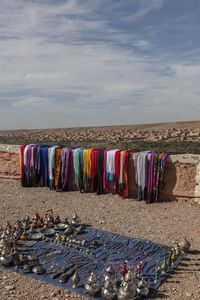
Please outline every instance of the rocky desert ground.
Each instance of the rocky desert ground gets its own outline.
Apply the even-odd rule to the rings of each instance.
[[[175,241],[179,241],[186,236],[190,241],[192,245],[190,253],[178,268],[160,288],[155,299],[159,300],[163,299],[178,300],[183,299],[200,300],[200,237],[199,233],[200,223],[200,206],[192,202],[186,201],[155,203],[150,205],[136,200],[123,200],[116,195],[105,195],[97,196],[93,194],[89,194],[76,192],[55,193],[46,188],[21,188],[19,181],[0,181],[0,223],[4,223],[7,218],[13,221],[26,215],[37,211],[44,215],[47,209],[52,208],[54,212],[60,214],[62,218],[66,216],[70,219],[75,210],[81,218],[83,222],[88,223],[95,227],[127,235],[151,240],[172,246]],[[52,299],[56,300],[73,299],[82,299],[79,295],[73,294],[59,287],[54,286],[23,276],[0,269],[0,300],[14,300],[25,299],[29,300]]]
[[[200,121],[192,121],[190,122],[162,123],[156,124],[127,125],[115,126],[88,127],[80,128],[60,128],[50,129],[12,130],[0,131],[0,143],[30,143],[57,142],[72,143],[95,142],[108,142],[112,144],[123,142],[132,142],[141,140],[148,141],[193,141],[200,142]]]

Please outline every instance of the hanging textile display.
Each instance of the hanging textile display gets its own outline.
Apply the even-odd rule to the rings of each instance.
[[[146,151],[135,153],[134,165],[135,173],[131,175],[129,173],[129,162],[132,150],[107,149],[85,148],[81,147],[75,148],[66,147],[62,148],[56,145],[53,146],[29,144],[31,145],[20,145],[20,162],[21,182],[22,186],[48,186],[53,191],[67,191],[73,176],[77,188],[82,192],[95,192],[99,195],[109,193],[109,183],[115,183],[116,191],[122,198],[129,198],[129,185],[133,181],[129,180],[129,176],[135,176],[138,200],[144,200],[149,203],[158,201],[163,190],[165,181],[164,174],[166,162],[171,152],[161,153],[154,151]]]

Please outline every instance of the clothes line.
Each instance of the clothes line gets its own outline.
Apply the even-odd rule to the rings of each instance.
[[[137,194],[138,200],[145,200],[148,204],[159,200],[159,198],[163,191],[164,183],[164,175],[166,159],[170,154],[170,152],[162,153],[155,151],[144,151],[135,154],[133,150],[107,149],[88,148],[80,147],[76,148],[70,147],[61,147],[57,145],[52,146],[46,145],[29,144],[20,146],[20,160],[21,182],[23,187],[38,186],[44,186],[48,187],[53,191],[65,191],[69,190],[69,185],[73,178],[78,189],[82,192],[92,192],[98,195],[109,193],[109,184],[115,182],[115,192],[119,194],[122,198],[129,198],[129,167],[130,159],[134,160],[135,177],[137,189]]]

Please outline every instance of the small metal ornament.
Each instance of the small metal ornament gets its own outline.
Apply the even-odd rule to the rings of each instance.
[[[19,239],[24,241],[28,239],[28,233],[25,229],[20,237],[21,238]]]
[[[172,253],[171,250],[167,258],[166,262],[167,266],[167,270],[169,270],[172,264],[172,257],[171,259],[172,255]]]
[[[79,224],[80,226],[80,220],[77,214],[75,213],[72,218],[72,219],[71,223],[72,227],[76,228]]]
[[[66,216],[63,223],[68,225],[69,224],[68,219]]]
[[[2,251],[1,253],[0,260],[0,265],[4,266],[5,267],[10,267],[8,266],[12,265],[13,261],[13,255],[11,254],[6,254],[6,251]]]
[[[59,224],[61,222],[60,217],[58,214],[54,219],[54,224]]]
[[[93,270],[90,275],[86,281],[84,285],[84,287],[86,291],[89,295],[93,296],[97,295],[100,290],[100,282],[96,273],[95,270]]]
[[[78,225],[76,228],[76,233],[78,234],[82,234],[84,230],[84,225]]]
[[[73,230],[72,226],[68,225],[67,226],[64,232],[66,235],[70,235],[73,231]]]
[[[139,261],[136,268],[137,270],[137,275],[140,276],[141,276],[142,272],[142,261]]]
[[[28,215],[24,220],[23,218],[22,225],[24,229],[25,230],[29,230],[30,228],[30,218]]]
[[[42,227],[44,226],[44,222],[43,218],[40,217],[37,222],[37,226],[41,228]]]
[[[186,236],[183,241],[179,243],[180,249],[180,251],[182,251],[186,253],[188,253],[190,249],[191,245],[191,244],[186,238]]]
[[[69,280],[70,276],[71,275],[67,272],[62,274],[61,274],[59,278],[59,282],[61,283],[65,283]]]
[[[161,267],[162,271],[162,274],[165,274],[167,270],[167,268],[166,257],[163,262]]]
[[[177,256],[176,255],[175,248],[172,248],[171,251],[171,259],[172,265],[173,267],[175,260],[176,262]]]
[[[42,265],[37,265],[33,267],[32,272],[39,275],[44,274],[46,271],[43,267]]]
[[[160,264],[161,263],[157,263],[157,265],[155,271],[155,278],[154,282],[156,283],[160,283],[160,277],[162,270]]]
[[[128,271],[127,265],[127,261],[124,261],[122,265],[120,266],[119,271],[119,272],[121,276],[121,280],[123,280],[124,277]]]
[[[41,217],[40,216],[36,211],[32,217],[32,222],[33,220],[37,220]]]
[[[80,278],[77,268],[76,270],[71,278],[72,283],[72,287],[75,288],[77,288],[77,286],[80,280]]]
[[[136,280],[135,279],[135,276],[134,272],[130,269],[128,269],[127,273],[125,275],[123,280],[127,282],[132,281]]]
[[[147,295],[149,294],[149,282],[142,277],[138,282],[137,285],[137,293],[140,297],[144,298],[148,296]]]
[[[117,298],[120,300],[131,300],[136,299],[137,295],[137,289],[136,285],[133,281],[131,282],[132,281],[127,281],[123,280],[120,287],[118,292],[117,294]]]
[[[32,269],[30,264],[25,264],[23,267],[23,271],[25,274],[30,273],[31,273],[31,269]]]
[[[180,256],[181,252],[179,243],[177,243],[174,249],[175,249],[175,251],[177,258]]]
[[[4,231],[5,229],[5,232],[9,233],[9,231],[10,231],[12,227],[9,220],[7,220],[5,226]]]
[[[107,272],[104,277],[104,285],[101,291],[101,296],[102,294],[103,299],[107,300],[111,300],[116,298],[117,293],[116,280],[113,273],[111,273]]]

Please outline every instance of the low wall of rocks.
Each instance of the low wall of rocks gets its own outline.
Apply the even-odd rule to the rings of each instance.
[[[166,166],[165,175],[165,186],[163,196],[163,200],[170,200],[182,198],[185,199],[194,199],[200,203],[200,155],[181,154],[177,155],[172,155],[168,158]],[[20,180],[20,170],[19,165],[20,161],[19,150],[19,146],[13,145],[0,145],[0,179],[11,179]],[[129,190],[131,195],[136,195],[136,187],[134,173],[135,173],[134,164],[134,154],[129,156]],[[112,190],[112,185],[110,186],[111,190]]]

